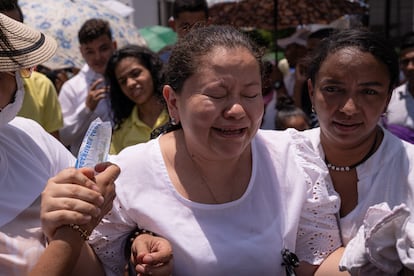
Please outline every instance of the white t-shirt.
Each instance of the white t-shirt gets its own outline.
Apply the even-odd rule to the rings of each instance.
[[[101,75],[96,73],[85,64],[79,73],[69,80],[64,83],[59,94],[59,101],[61,106],[64,124],[63,128],[60,131],[60,138],[63,144],[70,146],[70,150],[76,157],[84,136],[91,122],[98,117],[103,121],[111,121],[111,114],[108,96],[100,101],[93,112],[88,108],[86,106],[86,99],[91,85],[97,80],[104,77]]]
[[[362,224],[366,212],[370,206],[383,202],[387,202],[391,208],[404,202],[414,211],[414,145],[410,144],[399,139],[386,130],[384,130],[384,137],[382,143],[374,154],[365,162],[356,168],[358,176],[358,205],[349,213],[344,217],[340,219],[341,233],[345,245],[355,236],[359,228]],[[320,127],[302,132],[311,139],[315,149],[318,151],[323,161],[325,156],[320,142]]]
[[[395,89],[394,90],[389,104],[387,110],[386,116],[388,124],[395,124],[407,127],[414,130],[414,97],[410,94],[408,90],[407,83],[405,83]]]
[[[1,185],[0,202],[0,275],[26,275],[43,252],[45,245],[45,239],[40,228],[40,202],[39,197],[49,178],[57,174],[60,170],[74,165],[75,159],[64,147],[60,142],[46,132],[42,127],[32,120],[17,117],[8,124],[0,128],[0,181]]]
[[[282,132],[260,130],[252,142],[252,169],[251,178],[246,191],[242,197],[232,202],[221,204],[203,204],[191,201],[181,196],[175,189],[168,175],[160,148],[158,139],[126,148],[111,161],[119,165],[122,173],[117,180],[116,191],[117,195],[111,212],[95,230],[92,236],[91,243],[105,267],[107,275],[120,275],[125,264],[123,253],[127,235],[138,225],[142,228],[152,231],[166,238],[172,243],[174,258],[174,275],[284,275],[281,252],[284,247],[296,253],[300,259],[319,264],[325,256],[341,245],[336,217],[339,206],[339,201],[332,188],[327,172],[320,169],[324,165],[300,133],[293,130]]]

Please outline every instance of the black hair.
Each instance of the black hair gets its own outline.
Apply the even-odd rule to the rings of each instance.
[[[173,17],[175,18],[179,18],[180,13],[187,12],[200,12],[198,11],[204,12],[206,20],[208,17],[208,5],[206,0],[175,0],[173,4]]]
[[[412,31],[407,33],[401,38],[400,49],[400,51],[410,48],[414,48],[414,32]]]
[[[394,87],[398,84],[399,76],[399,63],[398,56],[393,46],[387,38],[381,34],[370,31],[364,28],[337,30],[328,37],[323,39],[319,47],[307,58],[308,70],[308,75],[314,84],[315,78],[322,64],[330,53],[334,53],[344,48],[351,47],[356,47],[361,51],[370,53],[379,61],[387,67],[389,73],[390,81],[389,89],[390,93]]]
[[[311,123],[309,118],[302,109],[298,107],[294,104],[294,100],[291,97],[285,96],[277,98],[276,108],[277,112],[275,118],[275,129],[278,130],[283,130],[290,127],[286,125],[288,119],[292,117],[299,116],[303,117],[308,125],[309,125],[310,127]]]
[[[165,69],[164,75],[165,79],[165,83],[173,88],[177,94],[180,94],[186,80],[194,74],[199,68],[203,66],[203,58],[216,48],[221,47],[228,49],[243,48],[247,49],[255,58],[260,68],[260,72],[263,80],[263,65],[262,60],[264,49],[259,47],[246,35],[231,26],[217,25],[210,25],[191,30],[188,34],[178,41],[176,45],[174,46]],[[172,125],[171,122],[164,126],[155,130],[151,137],[154,138],[160,134],[181,128],[180,123]]]
[[[111,106],[113,113],[113,117],[115,128],[119,127],[126,118],[130,116],[135,103],[128,98],[122,91],[115,74],[115,70],[118,64],[124,59],[130,57],[136,58],[142,66],[144,66],[150,73],[152,78],[154,90],[153,92],[161,102],[163,102],[162,91],[162,73],[163,63],[157,54],[148,49],[148,48],[136,45],[128,45],[115,51],[108,61],[105,73],[106,80],[110,87],[109,91]]]
[[[194,74],[197,69],[202,65],[202,58],[209,54],[214,48],[221,47],[229,49],[240,48],[240,47],[245,48],[255,57],[260,67],[261,73],[263,76],[263,62],[262,64],[263,49],[258,47],[255,43],[244,34],[233,27],[221,25],[211,25],[191,30],[186,36],[179,40],[173,48],[166,67],[166,71],[165,75],[166,79],[166,84],[170,85],[178,94],[180,93],[184,83],[188,78]]]
[[[80,29],[78,33],[78,39],[80,44],[85,44],[90,42],[98,38],[103,35],[109,36],[108,37],[112,40],[112,32],[110,28],[110,25],[108,21],[101,19],[93,18],[84,22]]]

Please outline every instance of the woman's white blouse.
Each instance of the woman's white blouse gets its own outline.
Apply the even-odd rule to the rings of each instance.
[[[364,219],[365,214],[370,206],[383,202],[387,202],[391,209],[401,203],[406,203],[411,210],[414,210],[413,202],[414,180],[414,145],[408,143],[399,139],[383,128],[384,134],[383,141],[375,153],[365,162],[357,167],[358,181],[358,205],[349,213],[340,219],[340,225],[342,238],[345,245],[355,236]],[[314,147],[320,155],[323,161],[325,156],[320,142],[320,128],[304,131],[305,135],[310,138]]]
[[[284,275],[281,252],[284,247],[296,253],[300,259],[318,265],[327,255],[340,246],[340,240],[336,217],[340,203],[334,192],[324,165],[312,149],[311,144],[298,132],[291,130],[283,132],[260,130],[252,142],[252,167],[251,178],[247,189],[241,198],[231,202],[222,204],[201,204],[182,197],[175,189],[168,175],[160,148],[158,139],[127,148],[111,160],[120,166],[121,174],[116,183],[117,197],[114,202],[113,209],[93,233],[91,243],[104,264],[107,275],[120,275],[125,265],[124,248],[127,235],[137,226],[154,232],[166,238],[172,243],[174,256],[174,275],[255,275]]]

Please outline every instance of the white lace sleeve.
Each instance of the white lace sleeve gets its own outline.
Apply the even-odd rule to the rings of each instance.
[[[123,275],[125,265],[128,263],[124,253],[125,246],[128,235],[135,229],[136,225],[133,221],[127,218],[123,213],[123,209],[117,198],[115,198],[111,212],[107,215],[95,229],[90,237],[90,244],[101,261],[104,267],[105,272],[107,276],[114,275]]]
[[[298,132],[292,132],[293,139],[296,144],[298,159],[304,172],[306,181],[306,199],[302,209],[297,236],[296,249],[296,253],[301,261],[305,261],[311,264],[318,265],[331,253],[336,249],[341,246],[341,241],[339,228],[337,220],[337,216],[340,206],[340,199],[337,193],[334,191],[328,171],[324,163],[314,150],[309,140]]]

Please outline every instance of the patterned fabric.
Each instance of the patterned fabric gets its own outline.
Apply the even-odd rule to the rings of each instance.
[[[111,26],[114,38],[118,43],[119,47],[131,43],[142,45],[146,45],[145,41],[139,33],[137,28],[120,15],[115,12],[108,9],[107,7],[95,0],[80,0],[76,1],[66,0],[20,0],[19,3],[24,15],[24,22],[29,25],[55,38],[58,43],[58,50],[54,57],[47,61],[44,65],[51,69],[55,69],[71,67],[81,68],[84,62],[79,49],[79,45],[77,35],[81,26],[87,19],[94,18],[101,18],[109,21]]]

